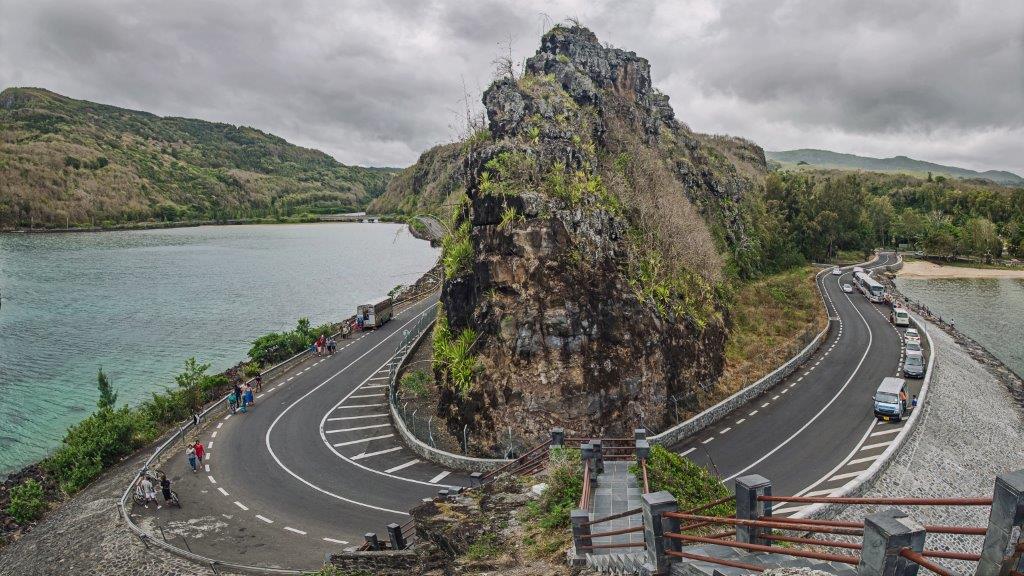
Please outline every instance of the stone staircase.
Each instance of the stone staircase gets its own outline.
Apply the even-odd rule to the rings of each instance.
[[[794,557],[780,554],[747,551],[722,545],[700,545],[684,547],[683,552],[763,566],[768,569],[781,568],[809,569],[839,576],[855,576],[857,572],[856,566],[837,562]],[[719,574],[726,576],[736,576],[758,574],[749,570],[694,560],[681,559],[672,565],[671,576],[712,576]]]
[[[646,561],[646,554],[642,552],[630,552],[628,553],[586,554],[587,567],[595,571],[606,574],[621,575],[640,575],[647,574],[647,570],[643,569]]]

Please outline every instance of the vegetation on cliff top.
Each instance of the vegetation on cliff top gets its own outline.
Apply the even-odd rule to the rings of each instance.
[[[68,98],[39,88],[9,88],[0,93],[0,227],[112,225],[147,220],[227,219],[358,210],[382,193],[395,170],[347,166],[318,151],[295,146],[278,137],[253,128],[182,118],[166,117]]]

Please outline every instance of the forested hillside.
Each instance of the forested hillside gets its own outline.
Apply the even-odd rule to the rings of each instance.
[[[279,137],[251,128],[184,118],[166,117],[68,98],[39,88],[9,88],[0,93],[0,227],[57,226],[101,226],[148,220],[226,219],[259,216],[283,216],[306,212],[337,212],[364,208],[371,199],[383,193],[394,170],[345,166],[320,151],[295,146]]]
[[[766,193],[769,210],[783,216],[784,236],[789,238],[806,258],[820,260],[835,255],[838,250],[863,249],[896,243],[910,244],[933,255],[945,256],[968,255],[983,257],[1024,256],[1024,188],[1007,188],[989,182],[948,179],[944,177],[920,178],[904,175],[832,170],[784,171],[771,173],[767,178]]]
[[[765,151],[766,158],[784,168],[791,169],[805,166],[810,169],[831,168],[901,173],[916,176],[925,177],[929,174],[958,178],[976,179],[980,178],[990,180],[1002,185],[1019,186],[1024,185],[1024,178],[1011,172],[998,170],[991,170],[980,172],[959,167],[939,164],[915,159],[904,156],[897,156],[889,158],[875,158],[815,149],[799,149],[784,151]]]

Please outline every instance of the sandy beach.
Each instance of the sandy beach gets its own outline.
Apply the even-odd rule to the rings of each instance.
[[[1024,269],[1016,270],[999,269],[971,268],[956,266],[941,266],[930,261],[906,261],[904,266],[898,273],[900,277],[929,279],[936,278],[1019,278],[1024,279]]]

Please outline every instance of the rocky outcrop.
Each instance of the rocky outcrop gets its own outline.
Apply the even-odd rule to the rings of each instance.
[[[488,127],[463,144],[467,196],[451,222],[443,245],[446,276],[442,291],[442,316],[435,339],[435,371],[444,388],[438,412],[455,432],[469,425],[474,439],[486,438],[485,452],[500,452],[512,435],[527,444],[556,424],[576,434],[618,434],[640,425],[661,429],[667,422],[671,397],[713,385],[721,372],[728,325],[722,295],[726,291],[727,269],[742,269],[743,262],[758,256],[749,204],[755,203],[765,165],[761,149],[743,140],[697,136],[676,119],[667,97],[652,86],[649,62],[634,53],[604,46],[587,28],[559,26],[544,35],[539,51],[527,61],[523,75],[498,78],[483,94]]]
[[[366,210],[373,214],[404,214],[408,215],[425,214],[447,217],[451,212],[451,206],[463,196],[465,176],[464,156],[463,152],[465,147],[461,142],[435,146],[423,153],[415,164],[401,171],[390,180],[384,193],[372,201]]]

